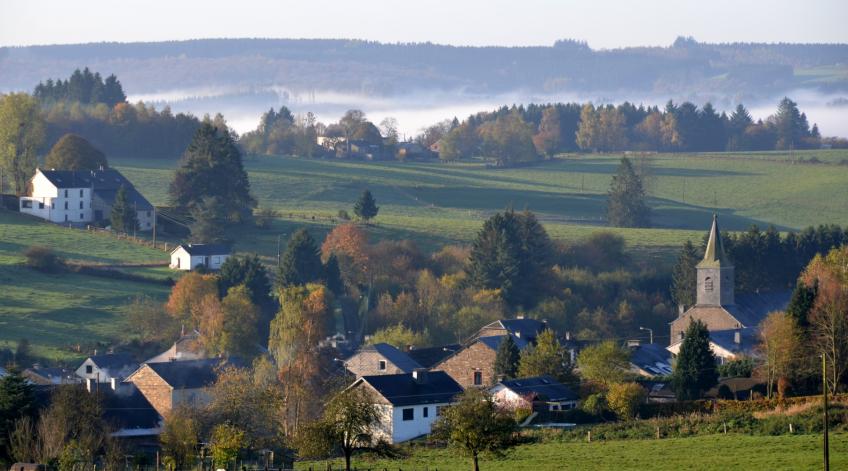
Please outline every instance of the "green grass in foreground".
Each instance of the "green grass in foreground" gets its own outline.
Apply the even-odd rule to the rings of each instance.
[[[656,471],[673,470],[807,470],[822,469],[822,437],[814,435],[755,436],[729,434],[675,439],[651,440],[630,440],[584,443],[547,443],[523,445],[514,449],[503,459],[482,458],[480,468],[485,471],[540,470],[648,470]],[[390,470],[434,470],[445,471],[470,469],[470,459],[451,449],[433,449],[415,448],[408,459],[367,461],[355,458],[352,464],[359,469]],[[831,470],[848,469],[848,434],[833,434],[831,438]],[[327,470],[327,463],[332,463],[334,469],[343,469],[343,460],[329,462],[298,463],[296,470]]]

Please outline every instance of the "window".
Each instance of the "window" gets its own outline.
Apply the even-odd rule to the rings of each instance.
[[[51,209],[55,209],[55,201],[52,201],[51,204]]]
[[[84,209],[84,204],[81,200],[79,203],[79,209]]]
[[[80,220],[83,220],[84,218],[84,217],[83,213],[80,213]]]
[[[706,279],[705,277],[705,290],[708,291],[713,291],[713,281],[711,277],[707,277]]]
[[[422,417],[427,418],[429,415],[429,409],[426,405],[423,409]]]
[[[39,202],[39,209],[44,209],[44,204],[43,202]]]
[[[402,420],[405,421],[410,421],[414,420],[414,409],[412,408],[404,408],[406,409],[402,409]]]
[[[385,360],[379,360],[379,364],[378,369],[382,371],[386,370],[387,366],[387,364]]]
[[[68,190],[66,189],[65,188],[64,193],[65,198],[69,197],[68,196]]]
[[[482,372],[476,370],[473,374],[473,383],[475,386],[480,385],[482,385]]]
[[[92,365],[86,365],[85,372],[86,370],[86,374],[92,374],[93,370],[93,369]]]
[[[21,200],[21,207],[24,208],[32,208],[32,201],[28,200]]]
[[[67,209],[65,210],[69,209],[69,206],[67,201],[65,201],[64,204],[64,209]]]
[[[80,189],[80,195],[79,193],[80,198],[82,198],[84,194],[84,190],[82,189]]]
[[[64,219],[67,223],[68,219],[69,219],[67,214],[64,215]]]

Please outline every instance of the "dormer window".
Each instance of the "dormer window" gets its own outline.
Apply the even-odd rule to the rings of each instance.
[[[711,277],[706,277],[705,280],[705,290],[708,291],[713,291],[713,281]]]

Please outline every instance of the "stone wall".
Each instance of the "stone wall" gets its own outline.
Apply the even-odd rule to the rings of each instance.
[[[489,386],[495,383],[494,372],[494,364],[497,353],[479,341],[474,343],[436,365],[432,369],[435,371],[444,371],[464,388],[474,387],[474,372],[482,372],[482,386]]]
[[[165,416],[173,409],[173,388],[169,385],[150,368],[146,364],[128,379],[129,382],[133,383],[136,387],[145,397],[160,415]]]

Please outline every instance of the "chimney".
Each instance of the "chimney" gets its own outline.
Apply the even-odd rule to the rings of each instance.
[[[685,307],[683,304],[679,304],[678,307],[678,316],[682,316],[683,315],[685,311]]]
[[[428,381],[428,371],[423,368],[417,368],[412,371],[412,376],[416,384],[426,384]]]
[[[567,341],[571,341],[571,335],[570,331],[566,331],[565,334],[565,340]]]
[[[111,388],[113,391],[117,391],[119,386],[119,379],[115,377],[112,377],[110,381]]]
[[[736,345],[741,345],[741,330],[738,330],[738,329],[734,331],[734,340],[733,340]]]
[[[96,391],[97,385],[96,380],[93,378],[89,378],[87,379],[86,380],[86,388],[89,393],[92,393]]]
[[[627,340],[627,347],[629,348],[633,348],[640,347],[641,342],[637,339],[630,339],[632,340]]]
[[[414,348],[414,346],[410,344],[407,344],[406,347],[406,351],[409,352],[413,350]]]
[[[515,315],[516,319],[524,319],[524,313],[519,313]]]

